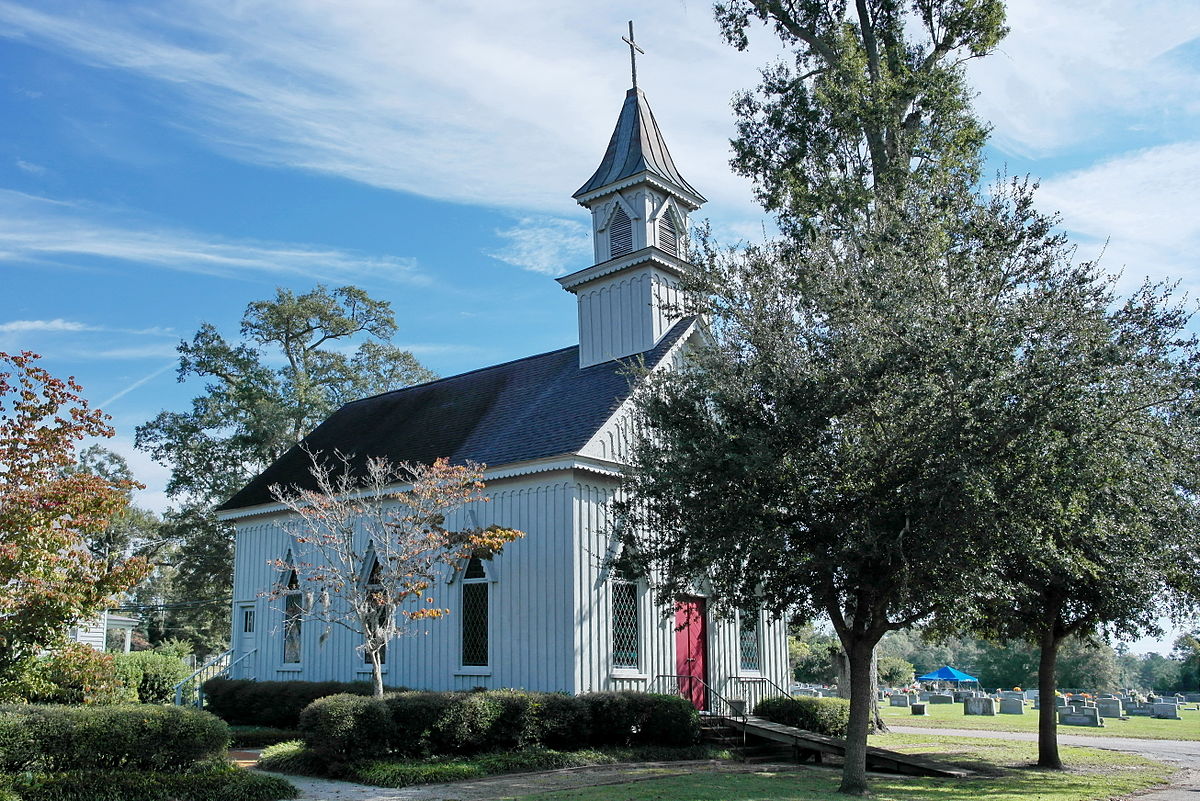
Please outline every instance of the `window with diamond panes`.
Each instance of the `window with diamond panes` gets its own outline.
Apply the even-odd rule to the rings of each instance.
[[[740,650],[740,665],[742,670],[749,671],[759,671],[761,654],[758,618],[758,613],[741,615],[739,628]]]
[[[367,574],[366,587],[370,590],[374,590],[382,593],[382,567],[372,551],[370,558],[371,567]],[[384,603],[381,595],[377,612],[377,620],[381,626],[387,621],[388,609]],[[385,644],[380,650],[380,665],[387,665],[387,648]],[[364,649],[363,660],[365,664],[371,664],[370,656]]]
[[[283,622],[283,663],[288,664],[296,664],[301,662],[301,645],[303,606],[297,571],[293,569],[289,573],[286,585],[287,592],[284,597]],[[290,552],[287,561],[292,561]]]
[[[462,665],[467,666],[484,667],[488,666],[489,585],[481,560],[477,557],[472,557],[463,575],[461,618],[462,646]]]
[[[639,664],[639,639],[640,641],[638,598],[636,578],[627,572],[622,572],[614,581],[611,588],[612,610],[612,630],[613,666],[619,668],[637,668]]]

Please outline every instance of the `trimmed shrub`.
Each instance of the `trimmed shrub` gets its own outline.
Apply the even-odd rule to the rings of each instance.
[[[299,728],[306,744],[317,756],[333,764],[346,763],[387,754],[393,739],[391,718],[386,702],[382,699],[349,694],[339,694],[318,699],[310,704],[300,715]]]
[[[635,721],[634,743],[638,745],[655,746],[687,746],[699,742],[700,736],[699,714],[690,701],[677,696],[658,694],[629,693],[628,697]]]
[[[173,707],[139,706],[84,707],[46,706],[6,707],[0,714],[7,719],[17,719],[26,729],[29,739],[22,744],[35,755],[32,766],[45,772],[113,769],[181,771],[205,760],[222,756],[229,742],[228,726],[214,716],[199,710]],[[18,761],[15,756],[0,753],[0,761]]]
[[[630,702],[628,693],[603,691],[590,693],[579,696],[588,708],[591,725],[592,742],[597,745],[626,745],[631,741],[636,720]]]
[[[385,697],[392,723],[393,751],[406,756],[417,756],[429,750],[431,732],[450,706],[461,696],[457,693],[411,691],[391,694]]]
[[[32,685],[37,688],[25,699],[33,703],[90,704],[108,704],[131,703],[137,700],[134,688],[123,683],[113,656],[97,651],[83,643],[72,642],[44,657],[37,659],[33,666],[34,680]]]
[[[302,740],[294,740],[273,745],[264,749],[257,764],[262,770],[299,775],[337,777],[336,772],[331,771],[327,762],[319,757],[306,747]]]
[[[396,788],[419,784],[455,782],[481,778],[488,774],[475,764],[463,761],[425,762],[374,761],[356,765],[346,778],[353,781],[374,786]]]
[[[296,798],[298,793],[295,787],[283,779],[222,765],[191,773],[170,773],[115,771],[75,771],[31,777],[18,786],[21,801],[273,801]]]
[[[565,749],[577,747],[592,741],[592,724],[589,706],[583,698],[562,693],[547,693],[540,696],[540,705],[537,711],[542,744],[551,749]]]
[[[266,726],[287,729],[297,728],[301,712],[311,703],[320,698],[338,694],[373,695],[373,686],[368,682],[259,681],[244,679],[214,678],[204,683],[203,690],[209,711],[231,724]]]
[[[848,728],[850,704],[849,699],[804,697],[777,697],[760,701],[753,710],[753,714],[774,722],[833,737],[845,737]]]
[[[135,652],[119,654],[114,657],[115,665],[127,685],[136,691],[137,698],[141,703],[160,704],[173,702],[174,690],[175,685],[187,678],[192,671],[178,657],[167,654],[148,651]]]
[[[25,719],[21,715],[11,712],[0,712],[0,774],[10,774],[22,771],[33,764],[36,758],[34,743]]]
[[[231,734],[231,746],[243,748],[258,748],[302,739],[302,735],[298,730],[280,729],[269,727],[245,726],[230,726]]]
[[[448,706],[430,730],[428,737],[428,746],[435,754],[474,754],[488,751],[517,749],[537,744],[539,740],[537,713],[539,695],[515,690],[473,692],[458,696]]]

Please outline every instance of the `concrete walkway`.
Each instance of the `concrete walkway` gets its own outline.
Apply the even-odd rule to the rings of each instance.
[[[381,788],[345,782],[281,774],[274,774],[291,782],[300,792],[300,801],[484,801],[584,787],[625,784],[659,778],[684,775],[694,776],[702,783],[704,774],[733,773],[801,771],[805,769],[795,764],[745,765],[706,760],[682,762],[638,763],[572,768],[534,773],[511,774],[453,783],[420,785],[403,788]]]
[[[1139,801],[1200,801],[1200,741],[1176,741],[1059,734],[1058,740],[1060,745],[1089,747],[1137,754],[1152,759],[1176,766],[1181,770],[1170,787],[1138,795]],[[1012,732],[985,730],[943,729],[920,727],[888,726],[891,732],[906,734],[923,734],[1037,742],[1036,732]]]

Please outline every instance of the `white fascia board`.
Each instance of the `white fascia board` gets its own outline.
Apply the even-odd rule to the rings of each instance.
[[[665,371],[673,362],[674,358],[694,337],[707,335],[702,325],[702,320],[698,319],[691,323],[688,328],[667,351],[655,366],[651,367],[651,372]],[[585,453],[588,449],[594,449],[597,441],[619,418],[629,410],[633,402],[633,392],[623,401],[594,433],[582,449]],[[592,457],[597,462],[603,461],[618,466],[618,474],[624,465],[620,462]]]
[[[638,184],[645,183],[649,184],[660,190],[674,195],[693,211],[697,210],[706,200],[649,171],[641,171],[617,182],[608,184],[576,198],[579,205],[586,207],[589,203],[604,196]]]
[[[565,290],[572,291],[587,283],[640,264],[651,262],[659,268],[682,275],[694,268],[690,263],[672,255],[654,246],[648,246],[633,253],[603,262],[556,279]]]
[[[547,472],[582,470],[613,478],[621,478],[621,465],[614,461],[572,454],[563,455],[490,467],[483,472],[485,485],[493,481]],[[230,522],[247,518],[288,512],[287,508],[279,503],[269,503],[243,508],[220,511],[215,514],[219,520]],[[412,484],[397,484],[387,488],[387,492],[402,492],[412,489]]]

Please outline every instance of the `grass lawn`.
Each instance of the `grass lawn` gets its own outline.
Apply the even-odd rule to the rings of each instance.
[[[927,705],[928,716],[913,716],[908,708],[881,706],[881,712],[889,724],[919,727],[971,729],[1037,732],[1038,711],[1027,705],[1025,715],[969,716],[963,715],[963,704]],[[1144,717],[1132,717],[1128,720],[1105,719],[1104,727],[1059,726],[1059,733],[1072,735],[1182,740],[1200,740],[1200,711],[1185,708],[1179,713],[1183,720],[1163,720]]]
[[[892,735],[873,738],[874,744],[912,753],[936,753],[939,759],[987,774],[979,778],[967,780],[872,776],[873,801],[1001,801],[1090,801],[1120,796],[1165,782],[1174,769],[1137,756],[1082,748],[1063,747],[1062,755],[1069,768],[1063,772],[1043,771],[1030,766],[1036,757],[1036,744],[925,735]],[[835,798],[840,772],[827,769],[806,769],[795,772],[732,774],[700,770],[691,775],[519,797],[528,801],[824,801]]]

